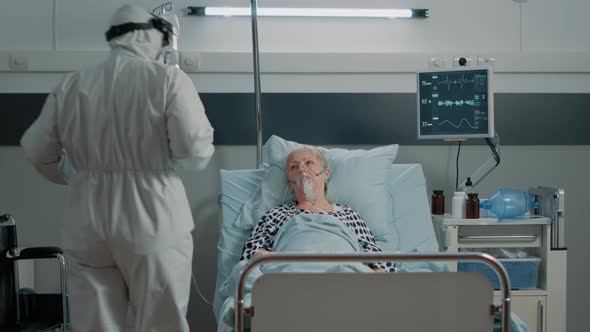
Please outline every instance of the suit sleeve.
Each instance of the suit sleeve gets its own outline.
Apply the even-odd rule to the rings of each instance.
[[[183,72],[178,69],[176,81],[171,83],[172,89],[172,94],[167,104],[166,111],[167,131],[170,151],[174,165],[179,168],[194,169],[204,169],[214,153],[213,138],[213,129],[205,113],[205,109],[193,84],[189,77]]]

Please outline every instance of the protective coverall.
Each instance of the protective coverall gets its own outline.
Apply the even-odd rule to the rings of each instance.
[[[205,114],[203,106],[190,78],[178,68],[156,62],[162,43],[163,34],[155,29],[130,31],[110,41],[111,54],[103,63],[67,75],[49,95],[39,117],[23,136],[21,142],[27,157],[41,174],[51,181],[68,185],[63,230],[63,246],[67,261],[72,331],[118,331],[126,329],[138,331],[189,331],[186,317],[190,288],[193,247],[191,232],[194,226],[191,210],[182,182],[175,172],[179,164],[196,169],[204,168],[213,154],[213,130]],[[141,8],[125,5],[115,13],[111,21],[112,26],[133,22],[148,22],[152,16]],[[68,163],[75,172],[68,178],[59,166]]]

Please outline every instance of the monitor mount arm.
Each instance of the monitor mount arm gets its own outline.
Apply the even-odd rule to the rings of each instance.
[[[485,138],[486,142],[490,148],[492,152],[492,156],[481,165],[471,176],[472,185],[475,186],[479,183],[497,167],[500,163],[500,157],[499,152],[500,140],[498,134],[496,133],[494,138]],[[466,181],[462,182],[457,189],[459,191],[464,191],[466,187]]]

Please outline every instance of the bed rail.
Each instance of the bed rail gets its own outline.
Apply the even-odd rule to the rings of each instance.
[[[498,274],[501,286],[501,313],[502,317],[501,332],[509,332],[510,298],[510,282],[508,278],[507,272],[501,263],[491,255],[479,253],[413,253],[399,254],[377,253],[339,254],[313,254],[291,253],[269,253],[253,258],[241,273],[236,291],[235,316],[235,321],[236,331],[242,332],[244,328],[244,293],[243,288],[249,273],[256,267],[265,263],[274,262],[356,262],[379,261],[393,261],[397,262],[408,261],[478,261],[486,264],[492,267]]]

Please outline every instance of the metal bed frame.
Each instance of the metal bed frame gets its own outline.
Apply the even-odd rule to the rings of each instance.
[[[502,318],[501,329],[502,332],[509,332],[510,298],[511,290],[510,283],[507,272],[501,263],[491,255],[478,253],[456,253],[408,254],[388,254],[384,253],[370,254],[315,254],[305,255],[293,253],[271,253],[256,257],[249,263],[241,273],[236,291],[235,302],[235,321],[236,331],[240,332],[244,330],[244,314],[252,315],[252,308],[245,308],[244,293],[243,288],[249,273],[256,267],[265,263],[274,262],[354,262],[377,261],[395,261],[399,262],[408,261],[478,261],[489,265],[495,270],[499,277],[501,288],[501,306],[494,306],[493,314],[500,309]]]

